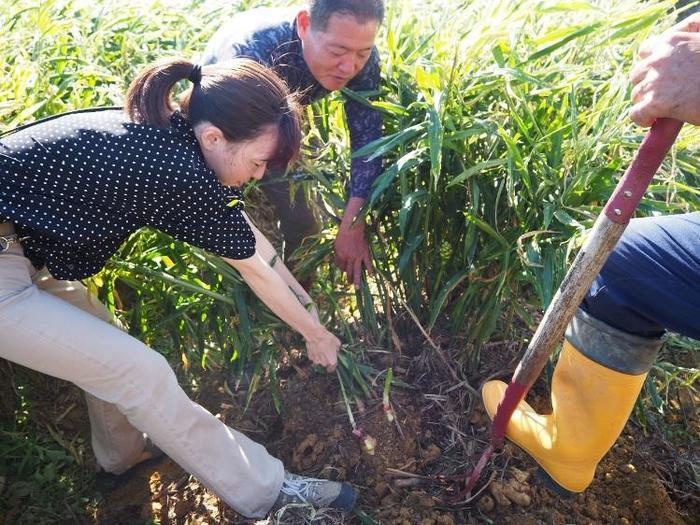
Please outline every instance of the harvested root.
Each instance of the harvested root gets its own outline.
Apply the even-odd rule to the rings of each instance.
[[[496,503],[501,506],[509,506],[512,504],[525,507],[530,505],[532,501],[532,488],[526,483],[517,479],[511,479],[507,481],[495,481],[488,487]]]

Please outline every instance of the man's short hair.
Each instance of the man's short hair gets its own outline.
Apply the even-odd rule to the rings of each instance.
[[[350,15],[354,16],[361,24],[371,20],[376,20],[380,25],[384,17],[384,4],[383,0],[310,0],[309,5],[309,11],[311,23],[314,29],[325,30],[332,14]]]

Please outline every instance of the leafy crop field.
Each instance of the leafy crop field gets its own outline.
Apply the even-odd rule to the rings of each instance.
[[[673,1],[424,0],[419,2],[387,1],[387,18],[378,40],[383,78],[379,93],[339,93],[308,108],[303,158],[293,172],[324,220],[324,231],[304,244],[297,255],[299,275],[317,274],[312,293],[324,320],[346,343],[338,376],[323,377],[299,357],[300,341],[254,298],[237,274],[219,259],[151,230],[136,233],[88,285],[118,314],[133,334],[168,357],[194,398],[245,430],[299,470],[343,477],[360,487],[362,511],[351,517],[308,515],[287,522],[418,523],[691,523],[698,517],[698,342],[676,337],[670,340],[617,447],[586,497],[564,504],[527,477],[528,506],[502,503],[490,487],[516,479],[533,466],[514,448],[496,460],[490,484],[480,498],[458,508],[439,508],[444,488],[396,487],[391,469],[421,474],[454,473],[465,469],[487,437],[477,389],[488,376],[508,376],[586,234],[645,133],[629,121],[629,71],[641,40],[672,25],[678,15]],[[5,0],[0,5],[0,132],[43,117],[78,108],[121,105],[128,82],[143,65],[165,55],[197,56],[220,24],[237,11],[272,3],[251,1]],[[0,523],[245,523],[171,463],[139,472],[128,489],[100,488],[93,477],[85,410],[78,391],[2,361],[0,375]],[[346,285],[332,264],[333,216],[342,214],[350,157],[341,96],[359,98],[383,113],[384,137],[359,153],[384,156],[384,167],[364,211],[377,272],[357,292]],[[639,208],[639,216],[700,210],[700,130],[686,126]],[[276,225],[258,187],[249,187],[247,205],[254,220],[275,239]],[[376,455],[369,457],[351,435],[351,419],[378,440]],[[244,395],[232,393],[224,379],[234,379],[249,364],[253,371],[252,388]],[[393,399],[398,425],[383,421],[382,391]],[[318,421],[295,409],[308,393],[315,402]],[[546,399],[546,377],[533,394]]]

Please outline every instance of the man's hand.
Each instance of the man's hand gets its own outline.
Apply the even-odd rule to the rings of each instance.
[[[642,126],[650,126],[658,118],[672,118],[700,126],[700,37],[700,14],[694,14],[659,36],[650,38],[642,44],[639,53],[640,60],[631,73],[633,107],[630,112],[631,120]]]
[[[361,286],[362,270],[363,265],[371,276],[373,268],[369,247],[365,235],[365,226],[364,221],[353,222],[364,202],[362,198],[352,197],[348,203],[335,240],[335,264],[347,275],[348,281],[353,283],[357,287]]]
[[[365,238],[364,223],[357,223],[346,228],[340,227],[335,242],[335,263],[341,270],[347,274],[347,279],[357,287],[361,286],[362,272],[363,265],[371,275],[373,268],[368,244]]]
[[[321,326],[318,332],[312,337],[306,339],[307,354],[312,363],[325,367],[327,372],[331,373],[335,371],[337,364],[337,354],[341,344],[338,338]]]

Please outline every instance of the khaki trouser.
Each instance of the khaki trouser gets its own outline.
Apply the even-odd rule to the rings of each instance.
[[[285,471],[281,462],[270,455],[264,447],[224,424],[202,407],[190,400],[178,384],[175,374],[162,356],[113,325],[111,313],[78,282],[55,280],[44,270],[37,273],[17,243],[0,254],[0,357],[52,376],[73,382],[86,392],[91,427],[93,448],[98,464],[108,472],[120,473],[137,463],[143,452],[145,432],[161,450],[204,484],[238,512],[249,517],[263,517],[277,499]],[[0,224],[0,236],[13,233],[11,223]]]

